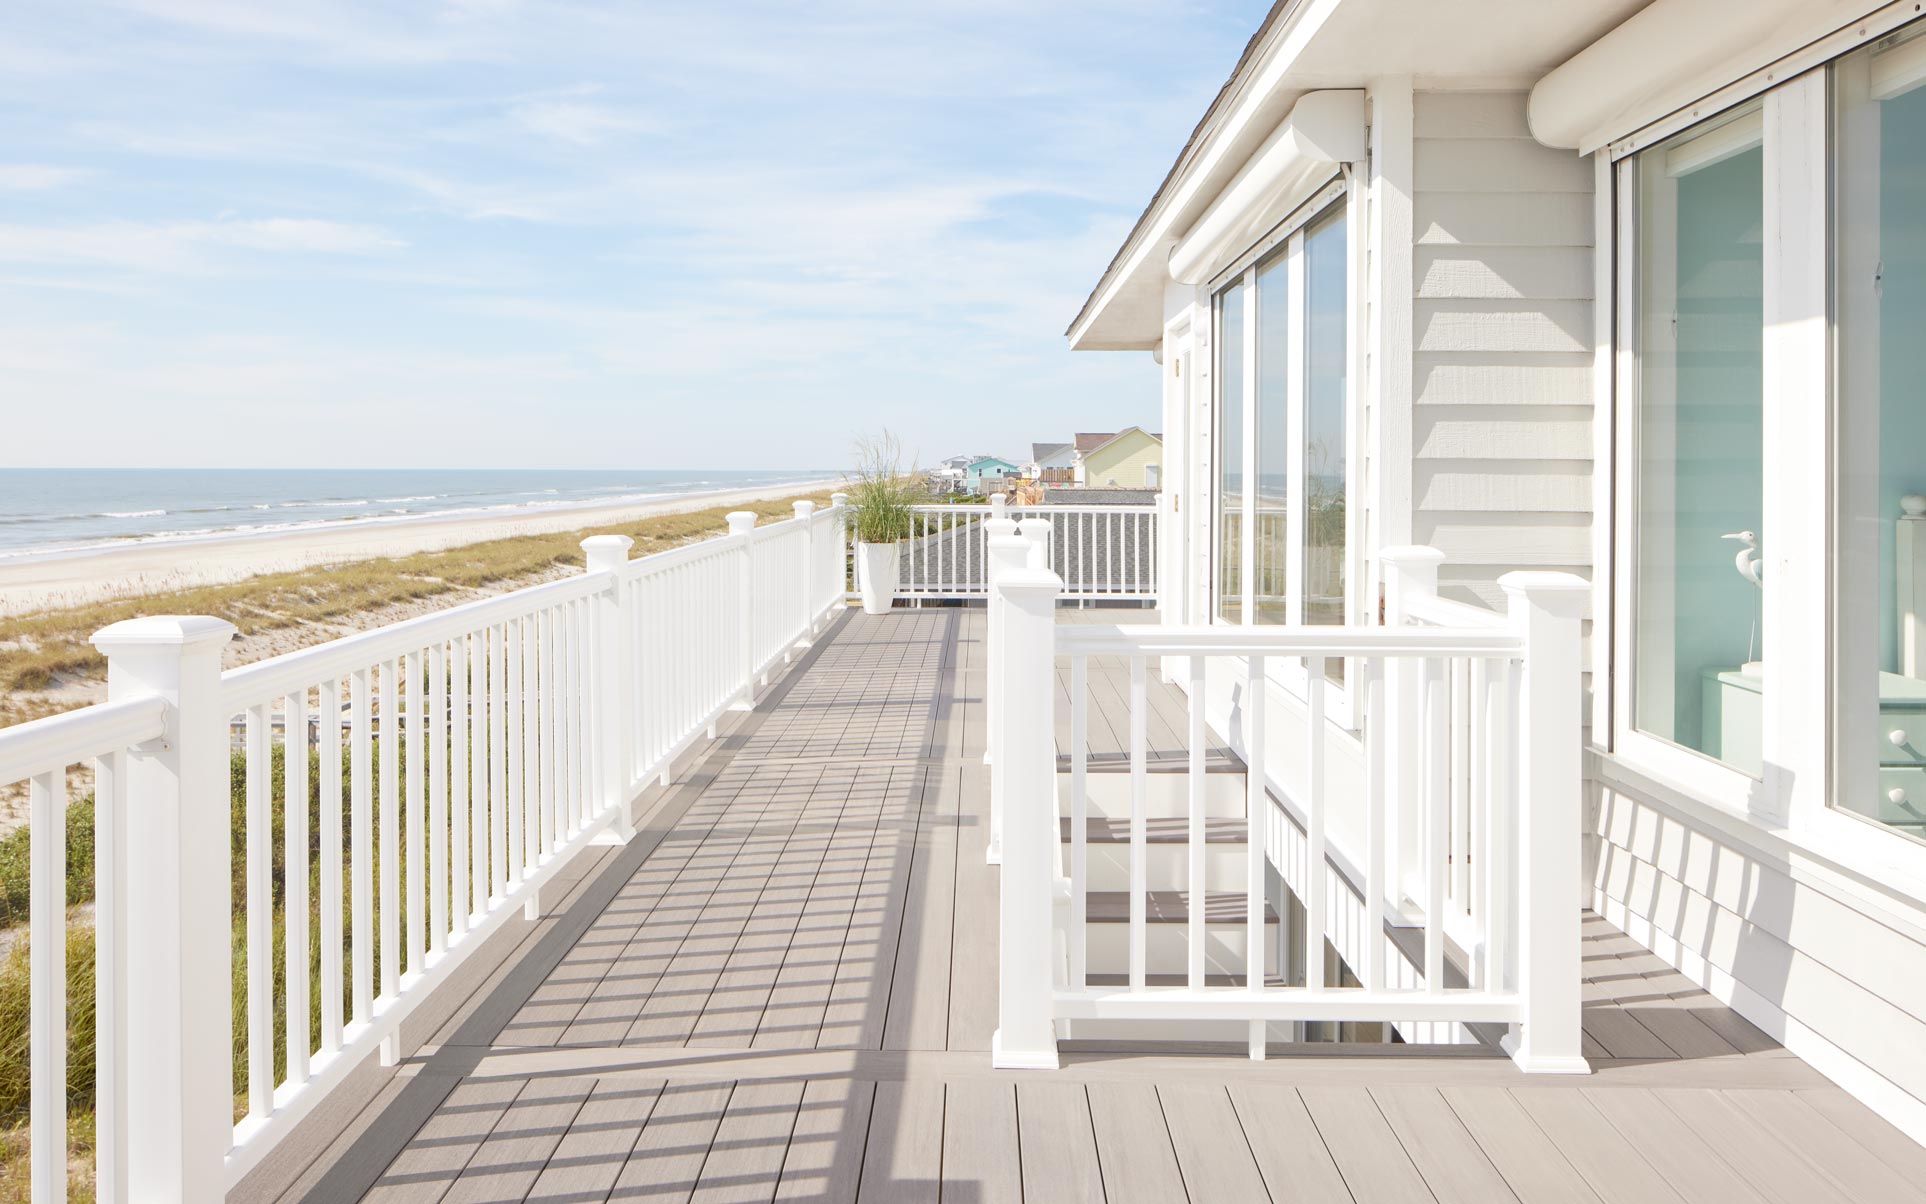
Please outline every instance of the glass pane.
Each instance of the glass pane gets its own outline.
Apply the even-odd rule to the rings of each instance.
[[[1305,500],[1304,621],[1309,624],[1340,624],[1345,623],[1346,431],[1347,322],[1348,310],[1346,225],[1342,210],[1312,227],[1306,235],[1304,250],[1306,278],[1306,398],[1304,420],[1304,496]]]
[[[1221,294],[1218,310],[1218,533],[1217,560],[1219,617],[1234,624],[1242,621],[1241,559],[1244,445],[1244,407],[1245,289],[1241,281]]]
[[[1770,533],[1762,531],[1763,162],[1757,108],[1711,126],[1701,126],[1638,155],[1638,376],[1633,718],[1637,728],[1756,775],[1761,774],[1760,586],[1754,551]]]
[[[1256,276],[1257,312],[1257,480],[1256,485],[1254,571],[1255,622],[1274,624],[1287,623],[1287,527],[1289,363],[1288,339],[1291,317],[1288,288],[1288,258],[1280,251],[1260,267]]]
[[[1915,835],[1926,835],[1926,496],[1926,285],[1926,86],[1926,38],[1896,35],[1840,62],[1834,72],[1840,246],[1835,251],[1841,410],[1840,502],[1843,579],[1838,590],[1838,737],[1841,742],[1839,805]]]

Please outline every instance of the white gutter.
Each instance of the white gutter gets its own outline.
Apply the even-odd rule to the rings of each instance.
[[[1361,161],[1366,155],[1365,92],[1360,89],[1313,91],[1301,97],[1286,117],[1171,251],[1168,263],[1171,276],[1184,285],[1200,284],[1255,241],[1342,164]]]
[[[1528,121],[1533,136],[1548,147],[1577,149],[1583,155],[1689,104],[1857,19],[1875,5],[1865,0],[1656,0],[1541,79],[1529,94]]]

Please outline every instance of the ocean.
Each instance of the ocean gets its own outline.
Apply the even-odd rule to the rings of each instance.
[[[625,504],[835,478],[833,470],[752,471],[734,470],[686,470],[220,469],[0,468],[0,560],[88,551],[136,544],[415,520],[437,516],[507,514],[559,508]]]

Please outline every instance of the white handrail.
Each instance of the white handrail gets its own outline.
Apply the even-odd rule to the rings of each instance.
[[[1064,579],[1063,597],[1080,600],[1154,601],[1159,591],[1160,540],[1164,511],[1151,505],[1079,504],[1001,505],[1000,497],[992,504],[933,504],[913,507],[914,532],[902,549],[899,595],[915,599],[983,599],[989,595],[988,552],[989,522],[1000,515],[1015,520],[1040,518],[1051,522],[1053,529],[1044,549],[1044,566]]]
[[[158,737],[163,733],[166,707],[158,698],[136,697],[90,706],[0,729],[0,783],[12,783],[88,760],[110,750],[122,750]]]

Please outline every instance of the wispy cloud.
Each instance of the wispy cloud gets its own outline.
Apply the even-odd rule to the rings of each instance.
[[[0,195],[0,339],[20,369],[7,388],[121,418],[159,398],[189,414],[254,405],[248,419],[223,424],[224,460],[295,442],[312,454],[486,460],[712,462],[719,447],[744,464],[838,462],[852,433],[889,421],[920,448],[1013,446],[1084,425],[1153,420],[1157,378],[1135,357],[1071,356],[1058,335],[1265,9],[1260,0],[1196,0],[1179,21],[1151,1],[823,0],[822,4],[472,0],[389,6],[366,0],[19,0],[0,39],[0,62],[59,63],[58,71],[0,73],[0,109],[13,133]],[[289,438],[286,423],[357,412],[368,404],[396,439]],[[512,414],[517,400],[545,420],[468,424],[460,442],[433,435],[449,411]],[[7,336],[21,325],[66,333],[25,345]]]
[[[15,192],[34,191],[58,188],[82,179],[88,173],[76,168],[39,164],[0,164],[0,192]]]
[[[0,262],[52,264],[86,264],[132,271],[185,272],[205,270],[211,265],[206,252],[222,249],[291,254],[366,255],[403,246],[402,242],[373,228],[316,219],[274,218],[254,220],[149,223],[118,221],[81,225],[0,225]]]

